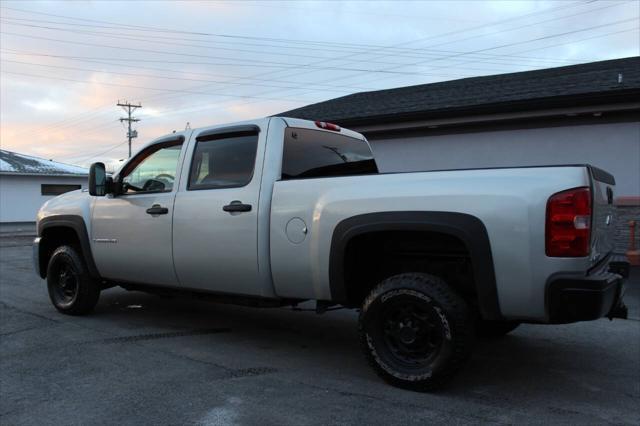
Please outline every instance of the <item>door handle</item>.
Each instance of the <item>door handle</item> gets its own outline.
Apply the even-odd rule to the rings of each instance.
[[[157,215],[168,214],[168,208],[160,206],[159,204],[154,204],[152,207],[147,209],[145,213],[152,215]]]
[[[228,212],[247,212],[251,211],[252,207],[252,205],[248,204],[244,204],[240,201],[236,200],[230,203],[230,204],[223,206],[223,211]]]

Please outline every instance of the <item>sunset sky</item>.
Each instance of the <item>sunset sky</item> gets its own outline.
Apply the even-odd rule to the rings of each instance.
[[[127,156],[126,131],[118,120],[123,114],[117,100],[141,101],[143,108],[137,112],[139,138],[134,141],[134,151],[150,140],[190,124],[192,128],[276,114],[300,106],[356,92],[565,65],[639,55],[639,0],[601,1],[319,2],[247,1],[241,2],[97,1],[1,1],[1,148],[83,166],[99,160],[114,163]]]

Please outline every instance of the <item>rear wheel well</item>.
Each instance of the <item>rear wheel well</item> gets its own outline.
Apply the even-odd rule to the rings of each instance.
[[[384,279],[404,272],[422,272],[440,277],[472,306],[477,306],[477,296],[470,253],[465,243],[458,237],[445,233],[430,231],[394,230],[371,232],[355,236],[347,243],[344,254],[344,282],[346,290],[347,306],[359,307],[372,289]]]
[[[40,271],[42,278],[46,278],[47,268],[50,259],[54,251],[59,247],[64,245],[68,245],[73,247],[77,250],[79,254],[83,255],[79,237],[75,230],[71,227],[59,226],[47,228],[42,231],[39,252]]]

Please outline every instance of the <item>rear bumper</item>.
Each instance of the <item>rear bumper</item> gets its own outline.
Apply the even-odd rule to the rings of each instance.
[[[594,320],[606,316],[610,318],[627,318],[627,309],[623,301],[626,279],[629,274],[629,263],[621,259],[612,259],[599,270],[587,275],[569,274],[561,274],[553,277],[547,289],[547,306],[550,323],[567,323]]]

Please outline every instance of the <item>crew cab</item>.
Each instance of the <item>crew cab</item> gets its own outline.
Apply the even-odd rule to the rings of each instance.
[[[397,386],[422,391],[435,389],[451,378],[470,354],[476,335],[495,336],[506,334],[522,323],[565,323],[609,317],[627,318],[623,297],[628,263],[612,254],[614,176],[590,165],[523,167],[380,174],[368,142],[362,135],[333,124],[278,117],[175,132],[149,143],[110,177],[101,162],[91,165],[89,192],[70,192],[46,202],[37,215],[38,236],[34,244],[35,269],[46,282],[52,303],[62,314],[88,314],[98,302],[100,290],[114,286],[160,294],[179,294],[258,307],[294,306],[304,301],[315,301],[319,313],[338,307],[358,309],[360,342],[368,360],[380,377]]]

